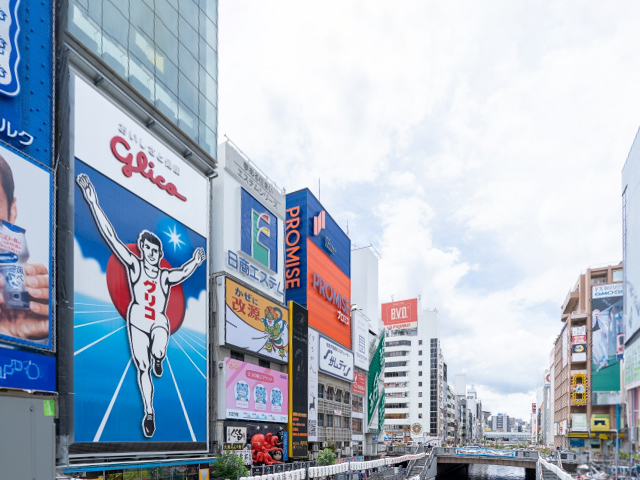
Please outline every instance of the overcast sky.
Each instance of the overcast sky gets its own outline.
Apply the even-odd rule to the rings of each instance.
[[[541,384],[553,342],[561,327],[560,306],[581,271],[589,266],[621,261],[621,170],[640,123],[640,2],[411,1],[264,1],[220,0],[219,136],[226,134],[269,176],[289,192],[308,186],[317,196],[321,178],[321,201],[358,247],[372,243],[380,253],[380,302],[422,296],[422,305],[440,310],[439,332],[450,375],[466,372],[468,384],[476,384],[485,409],[528,419],[535,387]]]

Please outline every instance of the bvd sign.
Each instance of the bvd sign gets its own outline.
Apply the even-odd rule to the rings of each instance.
[[[382,320],[387,330],[410,328],[415,327],[418,319],[418,303],[417,299],[412,299],[408,300],[388,303],[382,305]]]

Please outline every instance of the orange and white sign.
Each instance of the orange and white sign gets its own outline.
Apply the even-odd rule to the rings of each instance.
[[[418,299],[410,299],[408,300],[400,301],[382,304],[382,320],[387,330],[410,328],[417,326],[418,316]]]

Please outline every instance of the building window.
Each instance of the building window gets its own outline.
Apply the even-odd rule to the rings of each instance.
[[[615,270],[612,272],[613,278],[613,282],[622,282],[623,280],[623,270],[621,269],[617,269],[619,270]]]
[[[334,399],[334,388],[330,386],[327,388],[327,392],[326,399],[329,400],[333,401]]]
[[[422,403],[419,403],[418,406],[420,408],[422,408]]]
[[[348,429],[350,428],[350,417],[345,417],[347,416],[343,417],[342,422],[343,428]]]
[[[422,382],[418,382],[418,386],[421,387],[422,387]]]
[[[337,428],[342,428],[341,421],[342,416],[341,418],[339,415],[335,415],[334,418],[334,427]]]
[[[349,392],[345,392],[344,395],[344,403],[348,405],[349,403],[350,405],[350,394]]]
[[[318,398],[322,399],[323,397],[324,399],[324,385],[322,384],[318,384]]]
[[[423,340],[419,340],[419,345],[422,345],[423,344]]]
[[[421,356],[422,354],[422,350],[419,350],[418,355]]]
[[[420,360],[419,362],[419,366],[422,366],[423,362]]]
[[[422,397],[422,392],[418,392],[418,397]]]
[[[230,358],[236,360],[245,362],[244,361],[244,354],[238,352],[232,351],[231,350],[230,357]]]
[[[419,412],[418,417],[420,420],[423,416],[423,414],[421,413],[420,414]]]
[[[604,275],[600,275],[591,277],[591,284],[603,284],[607,283],[607,279],[606,274]]]
[[[422,376],[422,371],[419,371],[418,374],[420,376]]]
[[[338,389],[337,388],[335,395],[335,401],[338,402],[342,403],[342,390]]]
[[[332,427],[334,426],[333,417],[334,419],[333,415],[329,414],[327,414],[326,417],[326,427]]]
[[[320,427],[324,426],[324,414],[320,413],[318,413],[318,426]]]
[[[270,362],[262,359],[259,359],[259,366],[265,368],[270,368]]]

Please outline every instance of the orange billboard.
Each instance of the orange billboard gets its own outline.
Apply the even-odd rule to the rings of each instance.
[[[410,328],[415,327],[418,320],[418,299],[410,299],[408,300],[400,301],[382,304],[382,320],[387,330]]]
[[[351,288],[350,278],[311,240],[307,238],[307,308],[309,312],[309,327],[317,330],[346,347],[351,349],[351,318],[350,314],[351,306],[350,298]]]

